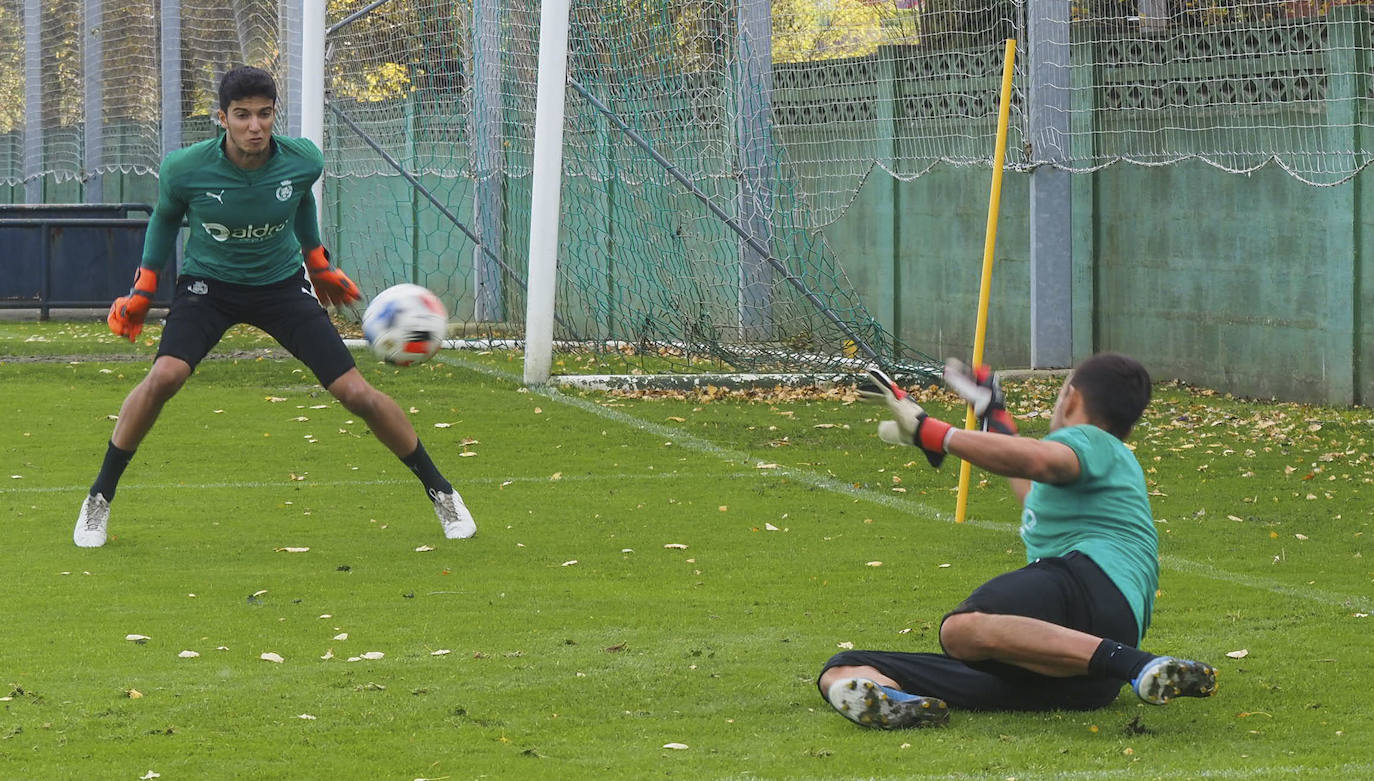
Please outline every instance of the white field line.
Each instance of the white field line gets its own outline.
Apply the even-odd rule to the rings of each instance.
[[[1279,779],[1297,778],[1350,779],[1374,777],[1374,763],[1347,763],[1337,766],[1316,768],[1297,765],[1236,769],[1143,770],[1138,768],[1022,773],[1010,770],[989,774],[952,773],[869,777],[867,781],[971,781],[975,779],[1024,778],[1033,781],[1093,781],[1124,778],[1131,779],[1146,777],[1150,779],[1218,779],[1222,781],[1272,778]],[[767,776],[730,776],[720,781],[769,781]],[[840,781],[841,776],[815,776],[812,781]]]
[[[955,522],[953,516],[914,499],[863,488],[807,469],[779,466],[773,469],[758,469],[765,463],[745,453],[726,448],[683,431],[645,420],[576,397],[568,396],[550,386],[530,388],[530,392],[621,424],[657,435],[674,444],[763,472],[786,476],[813,487],[861,499],[913,517],[938,520],[950,524]],[[1271,593],[1367,613],[1374,612],[1374,599],[1360,596],[1344,595],[1313,588],[1291,586],[1273,579],[1233,573],[1175,555],[1161,556],[1161,567],[1172,570]],[[519,376],[455,357],[451,354],[439,354],[438,359],[453,365],[517,384],[523,380]],[[1018,524],[974,519],[968,519],[960,525],[1009,534],[1015,534]]]
[[[742,468],[731,478],[756,474],[762,478],[787,477],[809,486],[882,506],[886,509],[922,520],[936,520],[953,525],[954,517],[918,500],[861,487],[808,469],[779,465],[763,469],[766,462],[683,431],[637,417],[563,393],[550,386],[531,388],[530,392],[631,428],[653,434],[676,446],[699,452]],[[1161,568],[1311,602],[1369,613],[1374,612],[1374,599],[1330,592],[1315,588],[1293,586],[1273,579],[1234,573],[1172,554],[1161,556]],[[250,481],[214,483],[126,484],[128,488],[171,490],[203,488],[235,488],[244,489],[279,488],[287,483],[275,481]],[[451,352],[438,355],[436,360],[519,385],[521,377],[456,357]],[[619,481],[630,479],[652,480],[684,477],[679,471],[656,474],[619,474],[611,476],[562,476],[561,482],[591,482],[608,479]],[[0,487],[0,495],[70,493],[86,490],[89,486],[10,487]],[[296,485],[340,486],[410,484],[411,479],[390,480],[312,480],[292,483]],[[970,519],[960,525],[1013,536],[1017,527],[1015,523]],[[548,477],[466,479],[462,484],[538,483],[549,482]]]

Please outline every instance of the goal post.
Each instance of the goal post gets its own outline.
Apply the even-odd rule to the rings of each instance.
[[[541,11],[529,239],[528,283],[524,377],[525,384],[543,384],[549,381],[551,373],[560,225],[563,156],[562,151],[568,54],[569,0],[544,0]]]

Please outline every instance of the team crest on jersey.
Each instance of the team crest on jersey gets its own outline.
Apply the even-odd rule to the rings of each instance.
[[[188,286],[188,292],[197,295],[205,295],[208,291],[208,285],[203,281],[197,280]]]
[[[275,195],[278,200],[284,202],[290,199],[293,193],[293,188],[291,180],[283,180],[280,187],[276,190]]]

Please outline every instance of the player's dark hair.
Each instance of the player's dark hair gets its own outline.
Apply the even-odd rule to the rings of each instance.
[[[1116,353],[1100,353],[1085,359],[1073,371],[1068,383],[1082,395],[1088,415],[1092,421],[1120,439],[1125,441],[1151,399],[1151,379],[1144,366],[1131,357]]]
[[[220,110],[227,111],[231,102],[252,97],[268,98],[275,104],[278,98],[276,83],[271,74],[262,69],[250,66],[238,66],[226,72],[220,80],[218,95]]]

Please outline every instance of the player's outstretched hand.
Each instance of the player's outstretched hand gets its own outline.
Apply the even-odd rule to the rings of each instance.
[[[342,306],[359,300],[361,296],[359,289],[346,274],[331,264],[329,252],[321,246],[307,250],[303,248],[302,251],[311,282],[321,303],[326,306]]]
[[[878,428],[879,437],[884,441],[907,446],[917,446],[921,448],[932,466],[939,467],[945,456],[945,441],[953,429],[949,424],[929,416],[919,404],[914,400],[877,366],[870,366],[866,368],[867,378],[857,386],[857,390],[865,400],[885,403],[895,419],[880,422]]]
[[[1017,432],[1016,423],[1005,407],[1005,399],[996,374],[984,363],[972,369],[955,358],[948,358],[945,365],[944,378],[947,386],[966,400],[972,407],[981,430],[1015,436]]]
[[[157,272],[141,267],[136,270],[132,287],[128,295],[117,298],[112,304],[107,317],[107,323],[112,332],[127,339],[132,343],[141,332],[153,296],[156,292],[158,282]]]

